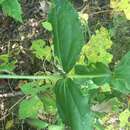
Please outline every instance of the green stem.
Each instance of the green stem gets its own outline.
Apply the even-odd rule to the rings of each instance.
[[[78,79],[82,78],[86,78],[90,79],[95,78],[107,77],[111,76],[107,74],[102,74],[100,75],[70,75],[67,77],[74,78],[78,78]]]
[[[55,75],[41,76],[27,76],[13,75],[0,75],[0,79],[19,79],[34,80],[38,80],[49,79],[54,80],[52,79],[57,80],[63,77],[60,75]],[[73,78],[79,78],[77,79],[84,78],[99,78],[103,77],[107,77],[111,76],[107,74],[104,74],[100,75],[69,75],[66,77]]]
[[[41,76],[29,76],[15,75],[0,75],[0,79],[23,79],[34,80],[38,80],[51,79],[59,79],[62,77],[59,75],[55,75]]]

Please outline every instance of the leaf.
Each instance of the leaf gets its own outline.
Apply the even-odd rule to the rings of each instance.
[[[9,59],[9,55],[7,54],[3,54],[5,55],[0,55],[0,72],[5,72],[9,73],[13,71],[15,68],[16,61],[15,60],[10,62]]]
[[[9,55],[7,54],[2,54],[4,55],[0,55],[0,62],[4,63],[8,63],[9,61]]]
[[[12,72],[15,68],[15,63],[17,62],[10,62],[12,63],[2,64],[0,66],[0,72],[6,72],[8,73]]]
[[[56,104],[55,95],[53,95],[50,91],[51,95],[52,96],[48,95],[44,95],[46,96],[41,95],[40,98],[44,106],[44,111],[53,115],[55,115],[57,113]]]
[[[42,25],[46,30],[51,31],[53,30],[52,27],[51,23],[50,23],[47,21],[43,22],[42,21]]]
[[[130,20],[130,1],[128,0],[123,0],[117,1],[119,0],[113,0],[115,1],[112,0],[111,5],[111,7],[118,11],[124,11],[125,14],[127,19]]]
[[[47,127],[49,125],[47,123],[41,120],[37,119],[27,119],[27,123],[34,127],[38,128],[39,129],[43,129]]]
[[[84,76],[85,79],[91,79],[93,80],[95,84],[102,85],[107,82],[110,82],[111,78],[111,72],[109,68],[105,65],[101,63],[95,63],[97,64],[83,65],[76,65],[75,68],[75,73],[78,77],[78,75]],[[92,77],[90,78],[87,77]]]
[[[112,43],[109,33],[107,29],[103,27],[101,27],[100,30],[97,30],[95,35],[92,35],[92,36],[89,42],[87,43],[89,44],[85,44],[82,51],[83,55],[88,58],[88,62],[91,63],[101,62],[105,64],[107,64],[111,62],[113,56],[108,51],[108,49],[110,49],[112,45]]]
[[[9,120],[6,122],[5,129],[8,130],[9,130],[14,127],[14,120]]]
[[[24,100],[20,103],[19,114],[20,119],[33,118],[37,118],[37,113],[38,115],[39,110],[43,109],[43,105],[40,99],[36,96],[32,97],[30,99],[26,99]]]
[[[125,8],[124,12],[125,14],[127,19],[130,20],[130,3],[129,6],[126,10]]]
[[[81,90],[80,85],[77,84],[70,79],[60,79],[62,80],[58,80],[56,84],[55,89],[57,104],[58,109],[59,113],[63,120],[65,124],[71,126],[72,130],[92,130],[93,122],[93,115],[90,110],[89,97],[89,95],[85,95],[85,97],[81,92]]]
[[[49,21],[52,25],[53,29],[54,40],[53,38],[54,44],[54,48],[55,56],[57,56],[65,72],[69,72],[75,64],[76,62],[79,57],[81,49],[84,43],[83,33],[82,33],[80,24],[79,17],[77,13],[68,0],[53,0],[53,6],[51,11],[49,15]]]
[[[119,117],[120,123],[120,127],[122,128],[129,124],[130,111],[127,109],[125,110],[124,111],[120,113]]]
[[[115,67],[115,69],[113,73],[113,78],[111,82],[111,83],[113,87],[113,89],[115,89],[121,92],[122,93],[126,94],[130,93],[130,52],[128,52],[121,60],[119,64]]]
[[[2,2],[6,1],[4,0],[0,0],[0,4],[2,4]]]
[[[23,93],[27,95],[35,95],[41,92],[43,92],[48,88],[50,87],[46,85],[44,86],[37,83],[39,82],[32,82],[24,84],[20,87]]]
[[[43,60],[45,57],[49,62],[51,59],[51,48],[47,46],[44,45],[47,43],[44,43],[46,42],[41,39],[37,39],[39,40],[35,40],[32,42],[31,51],[32,49],[34,54],[35,54],[37,58]]]
[[[125,14],[127,19],[130,20],[130,2],[129,4],[130,1],[128,0],[121,0],[118,5],[118,8],[120,11],[124,11]]]
[[[2,2],[2,4],[1,4],[3,12],[8,16],[12,17],[13,18],[17,21],[22,22],[22,15],[21,17],[22,13],[22,10],[20,5],[18,1],[19,0],[13,0],[13,3],[12,0],[4,0],[6,1]]]
[[[99,103],[96,104],[91,107],[91,111],[92,110],[96,112],[101,112],[102,114],[102,112],[106,113],[110,113],[113,112],[114,109],[118,110],[117,109],[118,106],[119,108],[118,104],[119,106],[119,100],[116,98],[112,98],[107,101],[105,99],[103,102]],[[116,112],[117,112],[117,111],[116,110]]]
[[[48,130],[64,130],[64,127],[62,126],[54,125],[50,125],[48,128]]]
[[[109,35],[108,30],[102,27],[103,28],[99,28],[101,29],[96,31],[96,35],[93,35],[90,40],[88,44],[86,44],[86,47],[84,51],[85,51],[85,54],[88,59],[89,62],[92,63],[101,62],[105,64],[107,64],[111,62],[113,56],[108,52],[108,49],[110,49],[112,45],[112,42]]]
[[[96,130],[104,130],[104,126],[102,126],[99,120],[96,120],[95,126]]]

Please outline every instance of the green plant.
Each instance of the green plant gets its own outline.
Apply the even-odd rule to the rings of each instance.
[[[129,126],[129,123],[130,111],[127,109],[125,110],[124,111],[120,113],[119,117],[120,123],[120,127],[122,128],[126,126]]]
[[[13,0],[13,3],[12,0],[0,0],[0,6],[2,9],[5,15],[9,16],[13,18],[17,21],[22,22],[22,10],[20,5],[18,1],[19,0]]]
[[[89,63],[92,63],[101,62],[107,65],[108,64],[111,62],[112,58],[112,54],[111,54],[107,52],[109,48],[110,49],[112,45],[112,43],[108,30],[103,27],[101,27],[100,30],[97,30],[95,35],[92,35],[92,36],[87,44],[85,45],[84,46],[82,50],[82,60],[84,56],[84,60],[86,56],[86,59],[87,57]]]
[[[130,10],[130,5],[129,0],[119,0],[121,1],[115,0],[111,0],[111,7],[118,11],[123,11],[125,13],[126,17],[126,18],[130,20],[130,12],[129,14]]]
[[[13,72],[13,71],[15,68],[16,61],[14,60],[10,61],[9,59],[9,57],[10,59],[9,54],[2,54],[4,55],[0,55],[0,73],[5,72],[9,73]]]
[[[41,60],[46,59],[49,61],[50,61],[52,56],[51,53],[51,48],[49,46],[45,46],[46,43],[44,43],[46,42],[41,39],[37,39],[39,40],[34,40],[32,43],[31,49],[34,54],[35,54],[37,58]]]
[[[110,91],[114,91],[119,92],[125,94],[130,94],[130,52],[127,53],[122,59],[119,64],[116,65],[113,71],[110,70],[108,65],[99,62],[87,64],[81,64],[77,63],[80,57],[81,50],[84,44],[84,39],[80,23],[79,17],[77,13],[70,3],[66,0],[53,0],[52,7],[49,16],[49,21],[52,25],[53,29],[53,37],[55,58],[58,62],[63,71],[59,71],[52,75],[30,76],[5,75],[0,75],[0,78],[17,79],[26,79],[33,80],[32,82],[25,85],[20,88],[27,97],[27,98],[22,101],[20,105],[19,113],[20,119],[26,119],[30,123],[40,128],[38,129],[44,128],[48,126],[45,121],[39,119],[39,114],[44,111],[44,107],[40,97],[39,93],[47,91],[52,92],[54,86],[55,98],[59,114],[63,121],[66,125],[71,127],[72,130],[93,130],[96,123],[95,120],[96,114],[92,108],[93,103],[95,95],[98,95],[98,100],[102,101],[104,98],[98,92],[101,86],[102,86],[106,83],[109,84]],[[53,83],[39,84],[41,80],[53,81]],[[109,100],[112,99],[108,95]],[[35,49],[38,47],[34,47]]]

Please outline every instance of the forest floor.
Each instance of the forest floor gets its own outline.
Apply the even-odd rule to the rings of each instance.
[[[40,70],[42,70],[42,64],[38,59],[34,59],[30,56],[30,52],[29,49],[31,45],[33,40],[39,39],[43,39],[47,41],[49,36],[48,32],[45,31],[42,27],[41,22],[46,20],[47,18],[49,4],[44,1],[36,0],[23,0],[21,1],[23,13],[23,19],[24,19],[22,24],[14,21],[12,18],[6,17],[3,14],[1,9],[0,12],[0,54],[10,53],[14,59],[18,61],[16,67],[15,72],[18,74],[27,74],[29,75],[39,71]],[[25,81],[13,80],[0,80],[0,96],[4,94],[8,94],[9,96],[5,98],[6,97],[0,97],[0,126],[0,130],[10,129],[15,130],[32,130],[32,128],[29,128],[29,126],[18,120],[17,115],[17,105],[23,98],[23,94],[22,96],[20,92],[19,94],[19,84]],[[15,97],[12,93],[16,94]]]

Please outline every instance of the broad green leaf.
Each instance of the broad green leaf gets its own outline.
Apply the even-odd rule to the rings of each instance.
[[[3,12],[8,16],[12,17],[13,18],[17,21],[22,22],[22,10],[19,2],[17,1],[19,0],[13,0],[13,3],[12,0],[4,0],[6,1],[2,2],[2,4],[1,4]]]
[[[53,6],[51,11],[49,15],[49,21],[52,25],[53,29],[54,40],[53,38],[54,44],[54,50],[55,54],[58,58],[65,72],[69,72],[72,68],[76,62],[79,57],[81,49],[84,43],[83,32],[82,34],[79,17],[77,13],[68,0],[53,0]]]
[[[105,64],[107,64],[111,62],[113,56],[108,51],[108,49],[110,49],[112,45],[112,43],[109,33],[107,29],[103,27],[101,27],[100,30],[97,30],[94,36],[93,34],[89,42],[87,43],[89,44],[84,45],[83,49],[82,50],[82,54],[86,57],[88,58],[88,62],[91,63],[101,62]]]
[[[95,84],[102,85],[107,82],[110,82],[111,76],[111,72],[109,68],[105,65],[101,63],[95,63],[97,64],[83,65],[76,65],[75,68],[75,73],[78,77],[78,75],[84,76],[85,79],[91,79],[93,80]]]
[[[111,83],[114,89],[115,89],[121,92],[126,94],[130,93],[130,52],[128,52],[121,60],[119,64],[116,66],[113,74],[113,78]]]
[[[38,128],[39,129],[43,129],[47,127],[49,125],[47,123],[41,120],[37,119],[27,119],[27,123],[34,127]]]
[[[39,110],[42,110],[43,109],[43,105],[40,99],[36,96],[32,97],[30,99],[26,99],[24,100],[20,103],[19,114],[20,119],[33,118],[37,118],[37,117]]]
[[[75,83],[75,82],[70,79],[62,79],[58,81],[57,82],[55,88],[56,97],[58,110],[60,115],[64,122],[66,124],[70,126],[71,126],[72,130],[93,130],[92,125],[93,127],[93,115],[90,110],[89,97],[89,95],[84,95],[82,94],[80,85]]]
[[[49,85],[44,85],[46,86],[38,84],[38,82],[32,82],[24,84],[20,87],[23,93],[27,95],[35,95],[41,92],[43,92],[49,88]]]
[[[42,21],[42,25],[46,30],[51,31],[53,30],[52,27],[51,23],[50,23],[47,21],[43,22]]]

